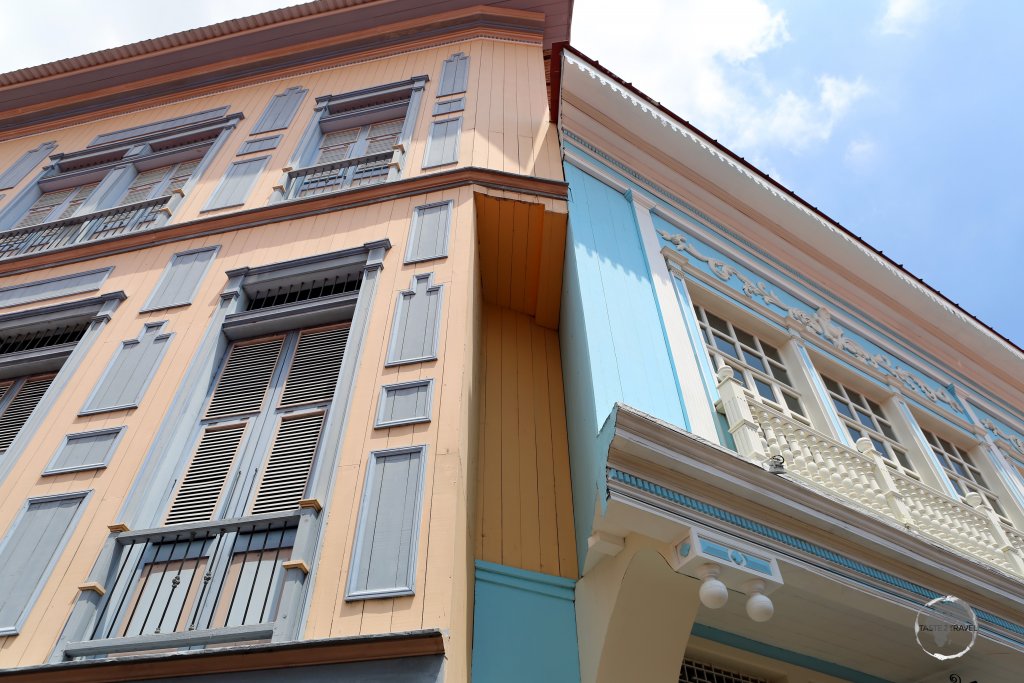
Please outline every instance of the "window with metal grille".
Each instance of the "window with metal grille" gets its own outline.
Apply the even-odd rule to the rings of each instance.
[[[869,438],[875,448],[883,457],[890,467],[908,476],[919,480],[920,476],[916,473],[905,448],[900,442],[892,427],[892,423],[878,403],[858,392],[822,374],[822,378],[838,413],[851,438],[854,442],[863,437]]]
[[[798,394],[793,387],[791,379],[777,348],[743,329],[699,306],[694,306],[706,347],[716,369],[727,366],[731,368],[736,379],[774,407],[803,422],[809,424]]]
[[[963,497],[972,492],[979,494],[1005,523],[1011,524],[995,493],[990,489],[981,472],[972,459],[964,449],[930,431],[922,429],[927,441],[933,452],[941,464],[949,481],[958,494]]]
[[[331,165],[316,172],[303,176],[297,194],[300,198],[347,188],[380,183],[386,179],[392,151],[400,136],[404,122],[404,117],[345,129],[325,132],[321,140],[316,165]],[[350,160],[355,163],[349,164],[339,163]],[[364,160],[356,163],[359,158]]]
[[[685,658],[680,672],[679,683],[769,683],[766,679],[732,671],[709,664]]]
[[[83,336],[89,325],[89,320],[73,323],[10,333],[5,335],[0,334],[0,355],[77,343]]]
[[[362,270],[318,277],[285,284],[278,284],[256,289],[251,292],[246,308],[247,311],[260,310],[308,300],[313,300],[334,295],[359,291],[362,283]]]
[[[348,338],[348,324],[295,331],[269,337],[235,342],[229,347],[200,423],[193,455],[170,506],[165,524],[205,521],[214,518],[266,513],[294,509],[303,497],[324,424],[331,405]],[[226,483],[233,480],[248,483],[232,488],[233,493],[228,500]]]

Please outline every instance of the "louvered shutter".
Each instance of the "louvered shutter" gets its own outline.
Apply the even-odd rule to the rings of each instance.
[[[39,197],[14,228],[29,227],[52,221],[69,217],[74,214],[89,197],[99,183],[93,183],[82,186],[44,193]]]
[[[205,416],[208,419],[257,412],[263,404],[264,398],[279,357],[283,342],[283,338],[274,338],[254,343],[233,345],[216,387]]]
[[[99,183],[93,183],[76,188],[73,195],[65,207],[60,213],[59,216],[51,217],[51,220],[57,220],[71,217],[89,198]]]
[[[356,128],[326,133],[321,141],[319,157],[316,164],[325,164],[346,159],[353,144],[357,141],[361,128]]]
[[[165,521],[167,525],[210,520],[215,511],[246,427],[246,422],[225,427],[205,429]]]
[[[296,508],[304,494],[310,470],[320,437],[324,419],[324,412],[293,416],[286,416],[281,420],[252,509],[250,514],[260,514]]]
[[[333,396],[336,383],[344,355],[349,333],[349,327],[303,332],[300,336],[296,351],[289,371],[280,405],[285,407],[330,401]]]
[[[5,453],[49,387],[54,377],[50,376],[29,378],[24,382],[0,416],[0,451]]]
[[[403,127],[404,119],[400,118],[373,124],[368,132],[366,155],[376,154],[385,151],[391,150],[397,141]]]

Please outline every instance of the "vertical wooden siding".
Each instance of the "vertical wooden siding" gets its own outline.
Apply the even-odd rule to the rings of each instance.
[[[479,445],[476,557],[492,562],[568,578],[578,578],[558,332],[541,327],[528,315],[485,303],[483,313],[482,367],[483,371],[481,430]]]

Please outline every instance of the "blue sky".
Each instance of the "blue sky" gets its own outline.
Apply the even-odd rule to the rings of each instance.
[[[1024,307],[1017,302],[1024,256],[1024,202],[1017,156],[1024,147],[1024,121],[1018,109],[1022,98],[1024,43],[1018,34],[1024,22],[1024,2],[988,0],[631,0],[627,15],[620,0],[575,0],[574,45],[751,161],[1019,345],[1024,345]],[[101,3],[43,0],[21,3],[5,0],[0,28],[0,72],[88,52],[291,4],[280,0],[176,0],[172,3],[105,0]],[[98,7],[103,7],[103,21],[96,21]]]

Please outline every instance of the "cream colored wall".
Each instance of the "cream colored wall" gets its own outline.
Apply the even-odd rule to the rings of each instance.
[[[94,121],[0,142],[0,172],[14,162],[22,153],[47,141],[57,141],[56,154],[82,151],[97,135],[228,105],[231,113],[242,112],[244,116],[196,185],[176,209],[171,222],[182,222],[266,205],[313,114],[316,97],[348,92],[425,75],[429,76],[403,172],[403,178],[419,176],[444,59],[460,51],[470,56],[470,70],[457,167],[475,166],[549,178],[562,178],[556,133],[549,121],[542,51],[538,43],[478,37],[441,43],[386,56],[353,58],[346,64],[275,77],[260,78],[258,83],[221,87],[215,93],[175,98],[174,102],[107,117],[100,115]],[[289,129],[270,133],[284,135],[243,206],[211,212],[201,212],[231,163],[241,158],[257,158],[265,153],[234,157],[272,98],[292,85],[309,89]],[[37,175],[38,169],[0,199],[0,210]],[[428,169],[427,173],[448,170],[457,166],[445,166]]]
[[[108,266],[115,267],[102,292],[122,290],[128,295],[51,411],[45,429],[35,434],[13,472],[0,486],[0,530],[6,530],[28,497],[84,490],[95,492],[19,635],[0,638],[0,668],[36,664],[45,661],[94,562],[125,497],[216,306],[226,281],[225,270],[256,266],[353,247],[387,237],[394,245],[386,256],[364,344],[332,496],[326,507],[327,520],[305,637],[312,638],[437,628],[447,630],[451,652],[463,662],[449,664],[450,680],[464,679],[468,635],[469,565],[467,496],[472,422],[469,417],[475,319],[478,302],[472,187],[396,200],[330,214],[205,237],[49,269],[48,277]],[[372,450],[412,444],[429,445],[414,597],[344,603],[343,596],[367,455]],[[82,417],[76,415],[122,340],[135,338],[146,321],[167,320],[165,331],[175,333],[170,348],[138,408]],[[407,288],[414,274],[434,272],[434,281],[445,286],[438,360],[384,369],[382,365],[398,292]],[[174,252],[215,244],[222,247],[191,306],[152,313],[138,313]],[[107,469],[43,477],[39,476],[66,433],[124,424],[126,431]],[[377,430],[372,425],[381,384],[425,377],[436,379],[431,423]],[[449,258],[413,265],[402,265],[413,206],[450,199],[455,204]],[[37,273],[0,279],[0,286],[41,277]]]

